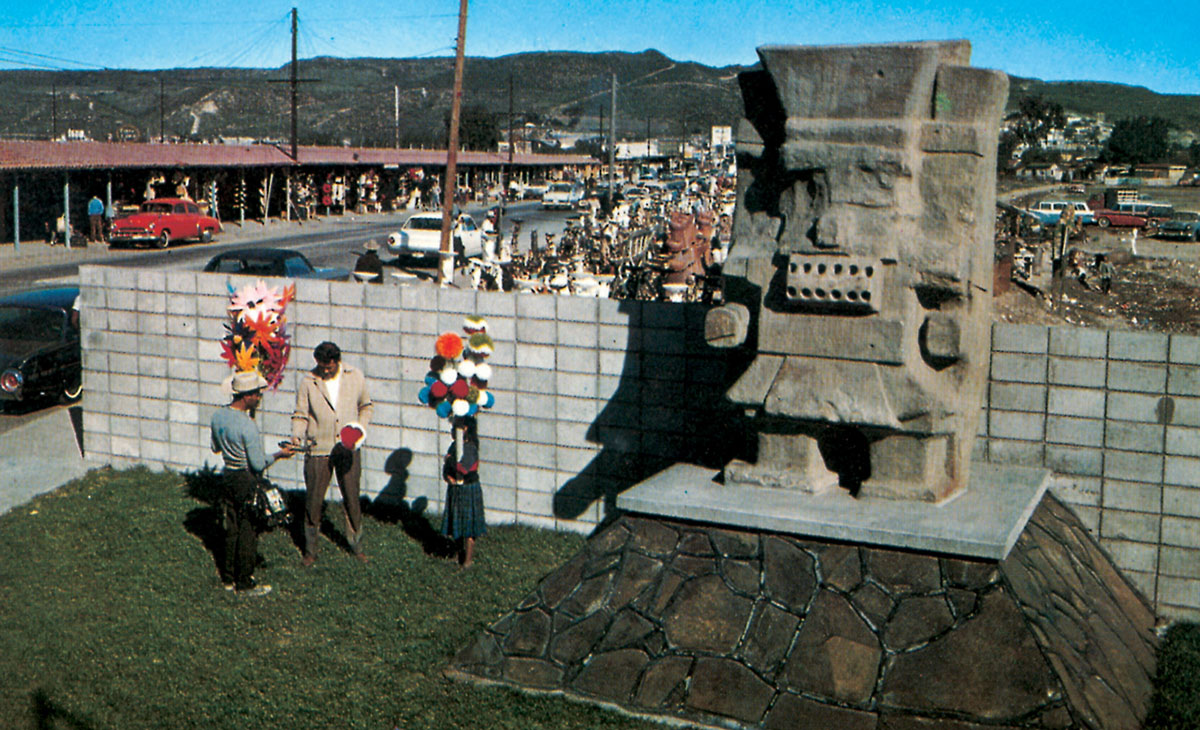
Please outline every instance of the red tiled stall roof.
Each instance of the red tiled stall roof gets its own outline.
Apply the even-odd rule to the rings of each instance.
[[[295,164],[284,150],[268,145],[224,145],[24,141],[0,141],[0,170],[46,170],[204,167],[252,167],[289,166]],[[299,147],[298,151],[299,165],[366,165],[437,166],[446,164],[446,152],[440,150],[336,147]],[[513,157],[514,166],[567,166],[595,164],[592,158],[579,155],[553,154],[518,154]],[[507,154],[463,151],[458,154],[459,164],[471,166],[498,166],[508,162]]]

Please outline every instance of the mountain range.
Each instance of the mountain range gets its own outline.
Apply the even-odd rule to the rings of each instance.
[[[150,71],[118,70],[76,71],[0,70],[0,138],[43,139],[80,129],[90,139],[155,140],[162,137],[211,141],[217,137],[286,140],[290,133],[290,67],[273,69],[211,68]],[[710,126],[733,124],[742,111],[737,76],[744,66],[711,67],[693,62],[675,61],[652,49],[639,53],[536,52],[466,60],[463,99],[469,114],[492,113],[500,129],[528,123],[585,136],[609,130],[612,78],[617,80],[617,130],[619,138],[677,137],[706,132]],[[453,81],[453,58],[390,59],[374,58],[345,59],[322,57],[298,62],[299,143],[382,146],[444,147]],[[1180,129],[1200,130],[1200,96],[1158,94],[1146,88],[1099,82],[1050,82],[1013,77],[1009,102],[1011,109],[1022,96],[1039,94],[1072,112],[1114,120],[1141,115],[1163,117]]]

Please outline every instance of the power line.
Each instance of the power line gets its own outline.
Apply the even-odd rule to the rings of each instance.
[[[34,58],[73,64],[87,68],[97,68],[101,70],[114,70],[108,67],[93,65],[87,62],[23,50],[0,46],[0,52],[11,54],[18,56],[28,56]],[[69,70],[63,68],[60,70]]]

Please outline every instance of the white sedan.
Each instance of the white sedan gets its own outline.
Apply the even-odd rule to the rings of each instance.
[[[437,257],[440,247],[442,219],[442,214],[437,212],[414,214],[404,223],[399,231],[389,234],[387,241],[388,252],[398,256]],[[455,247],[463,256],[473,256],[482,254],[482,232],[470,215],[464,213],[459,215],[452,232]]]

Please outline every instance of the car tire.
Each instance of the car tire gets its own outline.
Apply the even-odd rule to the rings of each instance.
[[[155,243],[157,248],[164,249],[168,248],[171,240],[169,231],[164,230],[160,234]]]
[[[212,241],[213,237],[213,229],[207,228],[201,232],[200,237],[200,241],[204,243],[208,243]]]
[[[1191,240],[1194,242],[1200,242],[1200,227],[1192,230]]]
[[[1097,219],[1097,225],[1101,228],[1107,228],[1111,225],[1111,221],[1106,218],[1102,217]]]

